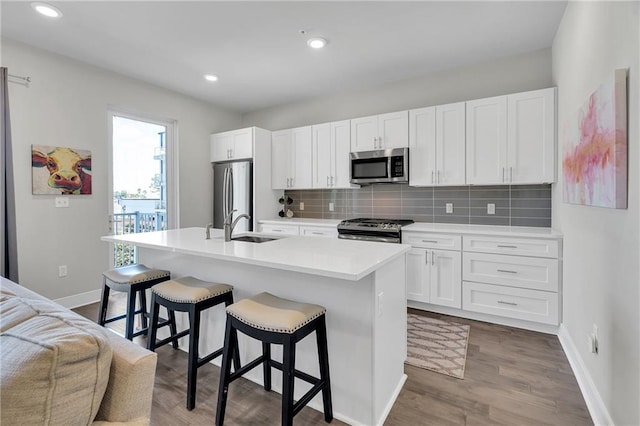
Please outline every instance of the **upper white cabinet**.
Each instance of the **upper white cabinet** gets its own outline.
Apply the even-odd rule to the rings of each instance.
[[[312,188],[351,188],[349,172],[350,163],[349,159],[350,145],[350,120],[345,120],[337,122],[327,123],[312,126],[312,148],[313,168]]]
[[[279,131],[272,133],[272,189],[289,189],[312,188],[312,127],[310,126],[296,128]]]
[[[409,146],[408,127],[408,111],[403,111],[353,119],[351,121],[351,151],[354,152],[383,149],[396,148],[405,148]]]
[[[213,134],[210,136],[210,162],[216,162],[241,159],[248,159],[253,157],[253,150],[254,128],[249,128],[241,129]]]
[[[419,186],[427,185],[432,186],[465,185],[465,102],[458,103],[418,109],[409,111],[410,168],[410,185]]]
[[[555,88],[545,89],[471,101],[466,102],[467,154],[467,184],[520,184],[551,183],[555,181]]]

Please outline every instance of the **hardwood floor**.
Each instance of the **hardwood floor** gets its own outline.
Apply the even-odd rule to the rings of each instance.
[[[406,365],[405,369],[408,379],[385,423],[386,426],[443,425],[592,425],[586,406],[567,360],[556,336],[409,309],[414,313],[471,325],[464,380],[458,379],[415,367]],[[191,412],[185,409],[187,356],[185,352],[166,346],[158,349],[158,362],[151,420],[151,425],[199,425],[214,424],[219,368],[211,364],[199,368],[196,408]],[[280,425],[280,395],[274,392],[266,392],[259,386],[241,377],[230,386],[225,425]],[[296,425],[325,425],[322,413],[306,407],[294,419]],[[99,307],[97,303],[74,309],[80,314],[95,321]],[[111,297],[118,303],[110,303],[115,309],[122,308],[124,301],[118,294]],[[143,336],[133,340],[146,346]],[[123,330],[121,322],[113,325],[114,329]],[[334,420],[331,425],[344,425],[340,421]]]

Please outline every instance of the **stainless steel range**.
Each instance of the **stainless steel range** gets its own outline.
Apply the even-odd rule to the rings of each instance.
[[[339,238],[382,242],[401,243],[401,227],[415,222],[411,220],[375,219],[369,218],[357,218],[344,220],[338,224],[337,229]]]

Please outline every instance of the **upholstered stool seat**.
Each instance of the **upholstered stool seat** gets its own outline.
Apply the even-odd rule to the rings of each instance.
[[[208,282],[190,276],[163,282],[152,287],[151,316],[147,344],[147,348],[152,351],[165,344],[172,343],[174,348],[178,348],[178,340],[185,336],[189,336],[188,374],[187,381],[187,409],[192,410],[195,406],[197,378],[197,369],[222,354],[223,349],[221,348],[204,357],[200,358],[199,353],[199,339],[200,319],[202,311],[222,303],[229,307],[233,302],[232,285]],[[157,330],[160,325],[158,317],[160,305],[168,310],[170,318],[174,320],[176,311],[189,313],[189,328],[178,333],[174,325],[168,338],[157,341]],[[237,352],[233,358],[236,371],[240,367],[239,354]]]
[[[146,334],[148,330],[148,313],[146,309],[146,290],[157,284],[170,279],[170,270],[153,269],[141,264],[116,268],[103,272],[103,283],[98,322],[102,326],[108,323],[122,319],[126,319],[125,332],[125,337],[130,340],[139,335]],[[126,313],[107,318],[107,312],[109,300],[110,290],[128,293]],[[135,315],[141,314],[141,322],[142,326],[139,330],[134,332]],[[136,300],[139,300],[139,308],[136,309]],[[162,325],[168,325],[170,322],[163,322]]]
[[[320,305],[302,303],[277,297],[269,293],[261,293],[250,298],[242,300],[227,307],[227,322],[218,396],[216,426],[223,426],[229,384],[247,372],[261,364],[263,365],[264,390],[271,391],[271,368],[277,368],[283,372],[282,399],[282,425],[292,425],[294,417],[318,392],[322,392],[325,419],[328,423],[333,420],[330,385],[325,315],[326,309]],[[320,379],[295,369],[295,345],[314,330],[316,334],[318,351]],[[230,370],[230,357],[238,352],[237,331],[262,341],[263,354],[232,374]],[[293,399],[294,389],[294,381],[296,377],[311,384],[312,388],[295,403]],[[271,358],[270,344],[283,344],[283,362],[279,363]]]

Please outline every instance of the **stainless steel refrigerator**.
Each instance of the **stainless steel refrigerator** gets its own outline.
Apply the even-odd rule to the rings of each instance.
[[[253,214],[252,161],[237,161],[232,162],[213,163],[214,177],[214,192],[213,203],[214,221],[213,219],[214,228],[222,229],[224,226],[224,220],[228,213],[233,210],[238,210],[233,214],[233,218],[244,213],[252,217],[250,220],[243,219],[238,222],[235,228],[234,232],[253,231]]]

